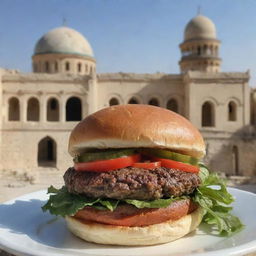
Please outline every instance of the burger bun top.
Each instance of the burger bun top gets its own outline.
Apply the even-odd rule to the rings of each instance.
[[[100,149],[115,148],[163,148],[168,149],[198,158],[204,157],[205,151],[205,145],[202,137],[200,133],[187,119],[176,113],[166,109],[149,105],[130,104],[126,105],[119,105],[113,106],[103,109],[88,116],[77,125],[70,134],[68,150],[72,157],[82,152],[94,148]]]

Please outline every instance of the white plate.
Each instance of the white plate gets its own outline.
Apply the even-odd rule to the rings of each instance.
[[[67,229],[64,220],[60,218],[56,219],[48,213],[42,213],[41,207],[47,199],[46,191],[40,191],[22,196],[0,205],[0,248],[14,254],[30,256],[34,255],[41,256],[49,255],[54,256],[66,255],[71,256],[75,255],[94,256],[115,256],[119,255],[126,256],[135,256],[142,255],[153,256],[157,255],[160,256],[211,255],[217,256],[240,255],[256,251],[256,194],[251,193],[232,188],[228,189],[236,198],[234,205],[234,214],[238,216],[246,226],[244,230],[237,234],[229,238],[210,235],[205,233],[205,226],[201,225],[198,231],[191,233],[185,237],[173,242],[157,246],[135,247],[109,246],[99,245],[85,242],[72,235]]]

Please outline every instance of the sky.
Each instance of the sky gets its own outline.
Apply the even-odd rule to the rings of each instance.
[[[250,0],[114,0],[0,0],[0,67],[19,70],[25,72],[31,72],[31,58],[37,40],[44,34],[54,28],[62,26],[64,18],[67,26],[77,30],[85,36],[92,46],[97,62],[97,69],[98,73],[116,72],[153,73],[157,72],[172,73],[179,73],[179,67],[178,63],[180,56],[179,45],[182,41],[185,26],[197,13],[200,5],[201,14],[207,16],[216,24],[217,36],[221,41],[220,56],[222,60],[222,71],[229,72],[239,71],[243,72],[250,70],[251,76],[250,85],[256,87],[256,0]]]

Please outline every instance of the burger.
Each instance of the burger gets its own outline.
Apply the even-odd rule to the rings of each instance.
[[[232,208],[225,206],[233,202],[233,197],[229,194],[223,181],[215,174],[209,174],[207,167],[200,163],[200,159],[205,155],[205,145],[202,137],[198,130],[185,118],[171,111],[159,107],[146,105],[118,105],[103,109],[85,118],[71,132],[68,149],[74,160],[74,166],[69,168],[64,175],[65,184],[61,189],[57,189],[51,186],[48,190],[50,197],[47,203],[42,207],[44,211],[49,210],[51,214],[60,215],[66,219],[67,226],[72,233],[89,242],[116,245],[152,245],[170,242],[184,236],[197,228],[203,220],[217,229],[219,233],[229,235],[241,229],[242,225],[238,218],[230,214]],[[218,185],[213,189],[211,185]]]

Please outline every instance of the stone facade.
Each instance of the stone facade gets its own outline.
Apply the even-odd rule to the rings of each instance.
[[[72,76],[56,74],[57,75],[39,74],[24,74],[7,72],[2,75],[1,81],[2,83],[2,123],[1,138],[2,158],[3,168],[10,169],[16,169],[18,164],[19,168],[34,168],[39,165],[38,157],[39,142],[45,138],[51,138],[56,145],[56,152],[53,151],[54,159],[49,159],[50,165],[52,164],[58,168],[61,169],[71,164],[71,160],[66,151],[69,133],[72,128],[76,125],[77,121],[89,114],[88,98],[90,76]],[[11,99],[18,99],[19,115],[11,119]],[[76,101],[81,103],[81,108],[76,106]],[[52,107],[58,110],[54,112],[50,110]],[[66,106],[71,106],[70,109],[66,111]],[[44,159],[47,166],[47,155]],[[29,105],[32,100],[36,103]],[[72,111],[76,111],[75,117]]]
[[[97,110],[114,104],[150,104],[170,109],[188,118],[201,131],[206,141],[207,155],[204,160],[213,170],[224,172],[230,175],[256,175],[256,141],[254,125],[256,121],[256,92],[249,87],[250,74],[246,72],[220,72],[220,59],[217,54],[221,42],[216,39],[215,26],[209,19],[200,15],[189,22],[185,30],[184,41],[180,46],[182,55],[180,63],[181,74],[166,74],[162,73],[148,74],[116,73],[96,74],[96,64],[91,47],[85,38],[81,39],[81,34],[73,30],[64,27],[49,32],[40,39],[36,45],[32,59],[33,63],[33,73],[26,74],[13,70],[0,69],[0,145],[1,169],[32,171],[40,167],[55,167],[64,172],[73,162],[67,151],[68,138],[71,131],[78,121]],[[195,50],[188,56],[190,48]]]

